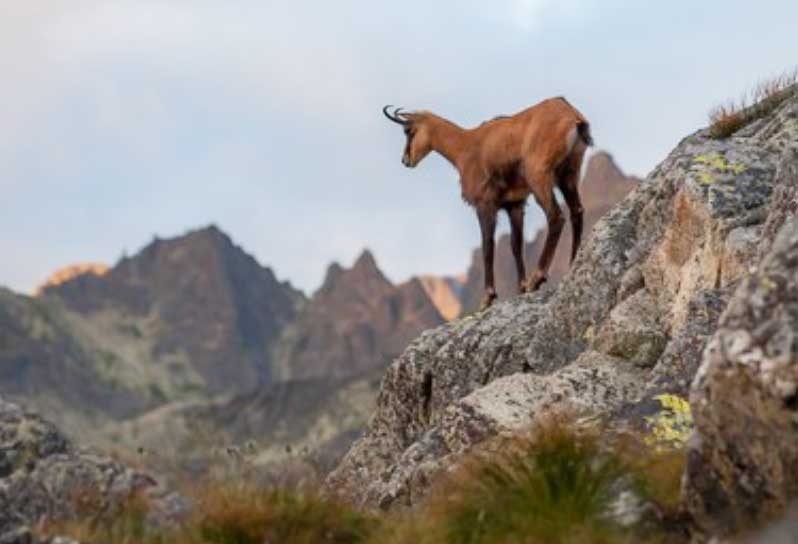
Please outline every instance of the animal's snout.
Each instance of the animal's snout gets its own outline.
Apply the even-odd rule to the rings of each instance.
[[[407,155],[403,155],[401,161],[404,166],[409,167],[411,166],[409,158]]]

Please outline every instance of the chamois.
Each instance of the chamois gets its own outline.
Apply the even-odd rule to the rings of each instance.
[[[450,162],[459,172],[462,198],[475,209],[480,224],[484,265],[484,293],[479,309],[489,307],[497,297],[494,282],[494,237],[498,212],[503,209],[507,212],[511,225],[511,246],[517,270],[518,288],[521,293],[537,290],[545,280],[564,224],[562,212],[554,194],[554,187],[559,188],[569,209],[573,235],[571,261],[575,258],[580,245],[583,227],[583,211],[578,190],[581,165],[586,148],[593,144],[588,121],[565,98],[558,97],[545,100],[512,116],[501,116],[485,122],[473,129],[464,129],[444,118],[427,111],[403,112],[400,107],[390,112],[391,105],[383,108],[384,115],[390,120],[403,126],[406,139],[402,160],[404,166],[414,168],[432,151],[436,151]],[[527,279],[523,256],[523,226],[525,205],[530,192],[546,214],[548,231],[544,247],[536,267]]]

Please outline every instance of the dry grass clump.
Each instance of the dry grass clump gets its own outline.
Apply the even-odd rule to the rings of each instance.
[[[257,484],[253,479],[225,480],[196,488],[187,495],[193,498],[193,512],[180,526],[167,530],[147,523],[147,509],[137,502],[116,515],[49,527],[47,534],[68,535],[86,544],[260,544],[265,542],[287,544],[621,544],[685,542],[684,535],[679,530],[679,483],[683,469],[682,452],[648,447],[642,438],[615,434],[593,425],[588,430],[562,418],[553,418],[524,436],[491,443],[435,485],[428,499],[411,512],[388,515],[371,515],[300,488],[290,491]],[[618,497],[625,493],[637,496],[638,514],[623,522],[617,515]]]
[[[293,491],[263,488],[244,482],[218,482],[195,489],[193,493],[193,512],[181,525],[171,528],[160,527],[148,520],[149,509],[145,502],[132,500],[112,515],[52,524],[39,528],[39,534],[68,536],[84,544],[259,544],[268,543],[295,544],[363,544],[380,528],[380,521],[375,517],[322,497],[315,491]]]
[[[379,525],[376,518],[330,500],[324,499],[314,492],[307,493],[252,488],[243,483],[216,488],[200,499],[192,524],[195,541],[216,544],[260,544],[264,542],[281,542],[295,544],[354,544],[363,542],[375,532]]]
[[[377,542],[391,544],[561,544],[616,544],[682,542],[686,541],[680,522],[680,481],[683,468],[682,452],[649,449],[637,438],[576,429],[567,422],[555,420],[534,431],[533,435],[501,443],[489,454],[475,456],[438,488],[420,511],[400,522],[394,522]],[[633,493],[647,504],[639,520],[622,524],[610,514],[622,489]]]
[[[748,124],[769,114],[788,98],[798,93],[798,69],[797,69],[777,77],[762,81],[750,91],[746,93],[737,101],[730,101],[712,110],[709,115],[711,137],[718,139],[727,138]]]

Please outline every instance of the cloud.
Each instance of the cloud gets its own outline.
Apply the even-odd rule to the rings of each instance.
[[[569,20],[586,20],[593,5],[592,0],[510,0],[507,15],[512,23],[524,30],[538,30],[548,19]]]
[[[412,173],[398,164],[404,136],[378,113],[384,103],[431,109],[465,126],[530,105],[547,96],[565,94],[591,119],[598,144],[612,151],[623,167],[643,175],[683,135],[704,121],[707,108],[790,60],[795,2],[775,6],[673,3],[653,4],[589,0],[498,0],[494,3],[408,0],[400,4],[357,0],[285,2],[274,0],[39,0],[5,3],[0,32],[0,255],[20,254],[13,273],[0,269],[0,282],[20,285],[21,277],[45,278],[54,261],[114,260],[123,247],[138,248],[155,233],[165,237],[214,221],[279,273],[312,290],[329,260],[353,258],[365,245],[374,250],[389,275],[400,281],[412,272],[449,272],[462,269],[479,237],[473,214],[460,200],[456,172],[434,156]],[[723,37],[742,20],[751,39],[725,43]],[[530,204],[527,224],[530,233],[540,222],[540,213]],[[723,42],[724,54],[708,63],[704,54]]]

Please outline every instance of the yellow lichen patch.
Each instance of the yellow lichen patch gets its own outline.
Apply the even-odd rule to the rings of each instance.
[[[743,164],[735,164],[730,162],[722,155],[718,153],[714,153],[709,155],[700,155],[694,158],[693,162],[697,164],[704,165],[713,171],[724,173],[730,173],[738,175],[746,171],[748,167]]]
[[[658,414],[645,418],[651,429],[651,433],[646,437],[646,441],[649,445],[659,448],[683,448],[692,433],[694,427],[691,409],[688,401],[678,396],[669,394],[662,394],[654,398],[659,401],[663,408]]]
[[[761,276],[759,286],[762,292],[767,295],[776,290],[778,284],[770,278],[766,276]]]
[[[710,173],[706,172],[701,172],[699,175],[699,182],[706,185],[711,184],[715,182],[715,178]]]

